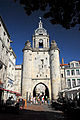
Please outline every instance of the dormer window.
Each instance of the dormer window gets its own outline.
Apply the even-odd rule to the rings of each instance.
[[[71,67],[74,67],[74,63],[71,63]]]
[[[43,40],[41,38],[39,41],[39,48],[43,48]]]
[[[77,63],[75,63],[75,64],[77,68],[79,64]]]

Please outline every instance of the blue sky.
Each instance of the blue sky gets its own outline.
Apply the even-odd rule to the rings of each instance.
[[[32,35],[34,34],[34,30],[38,27],[39,17],[41,16],[44,28],[48,31],[50,37],[50,41],[53,40],[55,40],[56,41],[58,46],[60,50],[60,63],[63,56],[64,62],[64,63],[68,63],[73,60],[75,60],[79,61],[80,59],[80,31],[78,29],[78,24],[76,27],[69,30],[67,30],[59,25],[52,25],[49,21],[48,19],[44,19],[42,16],[43,16],[43,13],[39,11],[34,12],[31,16],[27,16],[23,8],[20,4],[12,2],[14,1],[12,0],[0,0],[0,16],[2,16],[2,18],[10,35],[11,39],[14,42],[11,45],[17,57],[16,62],[16,64],[22,64],[23,59],[23,55],[22,50],[26,41],[28,40],[32,41]]]

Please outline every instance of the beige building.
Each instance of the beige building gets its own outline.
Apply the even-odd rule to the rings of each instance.
[[[48,31],[44,29],[43,26],[41,19],[40,20],[39,25],[37,29],[35,31],[34,35],[32,37],[32,48],[31,46],[31,42],[30,44],[29,39],[25,44],[25,45],[23,49],[23,59],[22,76],[22,94],[23,98],[25,98],[29,99],[30,95],[31,96],[35,97],[36,95],[43,94],[51,98],[56,100],[58,98],[58,94],[61,89],[60,69],[59,54],[59,48],[57,46],[56,42],[53,40],[52,39],[51,46],[50,48],[49,35],[47,32]]]

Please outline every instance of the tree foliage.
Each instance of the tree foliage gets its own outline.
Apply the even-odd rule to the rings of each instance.
[[[40,9],[40,10],[44,12],[44,13],[43,17],[46,18],[50,18],[50,22],[53,24],[59,24],[63,26],[64,28],[69,29],[72,27],[73,27],[77,24],[80,24],[80,0],[19,0],[19,2],[22,6],[23,5],[24,8],[27,14],[27,15],[31,15],[31,13],[35,11]],[[13,0],[16,1],[18,0]]]

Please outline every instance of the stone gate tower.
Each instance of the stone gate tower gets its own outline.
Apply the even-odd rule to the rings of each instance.
[[[43,92],[43,86],[45,86],[45,92],[44,94],[53,99],[57,99],[58,97],[58,93],[60,89],[60,72],[59,55],[59,50],[55,42],[56,41],[52,41],[51,43],[51,47],[50,48],[49,41],[49,36],[47,32],[43,27],[43,25],[41,19],[40,19],[38,28],[36,29],[34,34],[32,38],[33,42],[32,40],[33,44],[31,48],[31,42],[30,44],[29,40],[25,43],[25,47],[23,49],[23,66],[22,83],[22,96],[25,98],[29,99],[29,96],[35,96],[35,93],[39,95],[41,91],[39,91],[41,89]],[[40,86],[43,85],[42,87]],[[34,90],[35,92],[34,94]],[[38,87],[38,90],[37,89]]]

